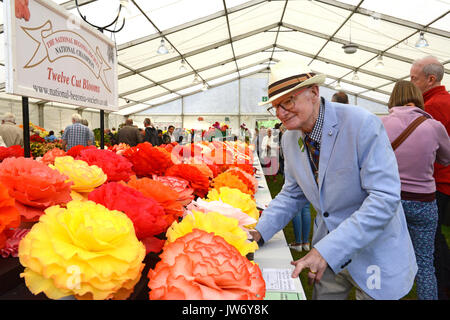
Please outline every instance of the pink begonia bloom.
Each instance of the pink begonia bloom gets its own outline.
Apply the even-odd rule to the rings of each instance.
[[[249,235],[248,228],[244,227],[246,226],[256,224],[258,221],[251,217],[240,209],[232,206],[219,200],[220,201],[206,201],[199,198],[195,201],[192,201],[187,207],[185,211],[184,216],[188,214],[192,214],[192,210],[200,211],[204,213],[212,212],[216,212],[228,217],[237,219],[241,228]]]

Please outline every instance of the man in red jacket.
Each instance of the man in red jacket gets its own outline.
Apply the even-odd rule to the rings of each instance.
[[[433,118],[441,122],[445,127],[450,136],[450,95],[446,90],[445,86],[441,85],[444,73],[444,67],[434,56],[428,56],[414,61],[410,71],[411,80],[422,92],[425,104],[425,111],[432,115]],[[450,225],[450,166],[445,167],[435,162],[434,175],[436,183],[436,197],[439,215],[435,243],[435,262],[436,276],[438,284],[438,295],[439,299],[450,299],[450,255],[448,247],[441,231],[441,224]]]

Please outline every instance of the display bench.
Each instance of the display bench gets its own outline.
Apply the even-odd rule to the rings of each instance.
[[[291,275],[294,268],[291,264],[293,259],[282,229],[254,253],[254,260],[259,266],[263,273],[266,283],[266,300],[307,300],[299,277],[292,279]],[[264,174],[257,155],[255,153],[253,165],[257,168],[256,177],[258,180],[258,190],[255,196],[257,206],[261,209],[265,209],[272,199]]]
[[[268,289],[266,293],[266,299],[271,300],[283,300],[287,299],[306,300],[305,295],[299,278],[294,279],[290,278],[293,268],[290,263],[293,259],[287,244],[282,230],[271,239],[257,250],[254,254],[254,261],[258,264],[262,271],[266,281],[266,285]],[[45,294],[33,295],[26,286],[24,280],[20,275],[23,271],[23,267],[19,262],[19,258],[8,257],[10,258],[0,258],[0,300],[48,300]],[[128,300],[148,300],[149,295],[148,280],[147,276],[149,269],[154,268],[156,264],[160,259],[157,254],[149,253],[144,260],[145,267],[142,273],[141,279],[136,285],[133,293]],[[257,169],[256,176],[258,180],[258,190],[255,196],[256,204],[260,209],[264,209],[268,205],[272,198],[258,158],[255,154],[255,161],[254,165]],[[68,297],[68,299],[73,299],[73,297]]]

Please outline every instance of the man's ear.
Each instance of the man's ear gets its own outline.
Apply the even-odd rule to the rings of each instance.
[[[428,78],[428,82],[430,87],[434,86],[436,82],[436,76],[434,75],[429,75]]]
[[[319,96],[319,87],[317,85],[313,85],[311,89],[312,89],[311,92],[312,93],[314,98],[320,97]]]

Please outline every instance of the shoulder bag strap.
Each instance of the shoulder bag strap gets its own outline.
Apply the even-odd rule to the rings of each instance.
[[[391,144],[391,145],[394,151],[416,128],[418,126],[424,121],[428,119],[424,116],[421,116],[417,118],[402,132]]]

